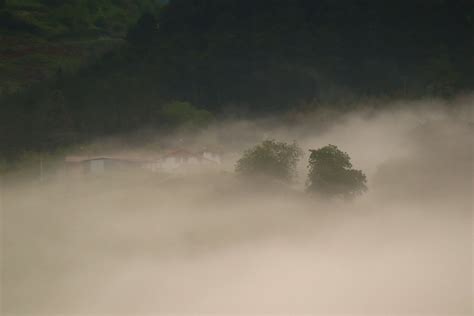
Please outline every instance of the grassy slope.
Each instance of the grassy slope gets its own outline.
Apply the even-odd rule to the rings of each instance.
[[[143,12],[156,10],[158,6],[154,0],[140,0],[120,2],[108,0],[94,1],[92,7],[84,0],[65,1],[59,5],[45,5],[43,0],[6,0],[4,8],[0,10],[0,94],[21,89],[36,81],[40,81],[50,77],[58,71],[72,72],[88,61],[121,43],[128,28]]]

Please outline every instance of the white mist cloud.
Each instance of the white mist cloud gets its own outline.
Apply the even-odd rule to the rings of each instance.
[[[454,105],[398,102],[384,110],[363,110],[345,115],[322,127],[317,124],[318,113],[290,126],[274,118],[261,122],[233,122],[221,123],[190,140],[194,145],[215,143],[226,151],[237,153],[266,137],[298,142],[305,150],[333,143],[349,153],[355,167],[368,173],[369,193],[352,202],[319,201],[307,196],[302,189],[306,173],[306,161],[301,162],[299,186],[267,185],[242,183],[230,173],[219,172],[164,179],[157,175],[119,175],[78,179],[54,179],[42,185],[29,183],[9,184],[3,187],[2,222],[2,313],[6,315],[31,314],[95,315],[110,314],[256,314],[433,315],[469,315],[472,311],[472,142],[473,136],[472,99],[466,97]],[[236,156],[229,154],[223,168],[231,172]]]

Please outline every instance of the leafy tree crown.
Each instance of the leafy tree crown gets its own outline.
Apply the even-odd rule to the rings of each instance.
[[[236,172],[242,175],[249,176],[266,176],[285,181],[289,181],[296,176],[296,165],[302,155],[302,151],[296,143],[290,144],[273,140],[265,140],[260,144],[244,152],[243,157],[236,163]]]
[[[346,198],[350,198],[367,191],[366,181],[367,182],[365,174],[360,170],[352,169],[352,165],[348,154],[340,150],[334,145],[329,145],[316,150],[310,150],[308,182],[307,183],[309,192],[318,193],[322,195],[331,197],[338,196]]]

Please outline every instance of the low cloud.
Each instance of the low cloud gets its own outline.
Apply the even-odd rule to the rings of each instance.
[[[6,315],[31,314],[112,314],[251,314],[274,313],[284,314],[391,315],[469,315],[472,311],[472,212],[473,140],[472,97],[464,97],[450,104],[437,101],[410,103],[402,101],[377,109],[363,108],[322,121],[322,112],[309,113],[291,124],[279,117],[258,121],[222,122],[195,136],[180,135],[168,141],[196,147],[213,143],[227,153],[220,170],[185,176],[164,176],[157,174],[114,174],[76,178],[58,176],[40,184],[29,181],[2,184],[2,313]],[[298,180],[292,185],[241,182],[232,172],[235,161],[244,149],[266,138],[298,142],[305,151],[332,143],[349,153],[355,168],[367,173],[369,192],[352,202],[316,200],[304,193],[307,157],[300,162]]]

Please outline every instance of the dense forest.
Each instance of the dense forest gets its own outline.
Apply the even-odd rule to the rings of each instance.
[[[364,97],[417,98],[430,96],[447,98],[474,88],[474,2],[470,0],[292,0],[212,0],[130,1],[110,0],[28,1],[48,13],[21,19],[10,12],[14,1],[0,1],[1,33],[11,36],[42,36],[51,42],[73,36],[105,36],[119,38],[120,42],[80,67],[69,70],[58,64],[52,76],[14,91],[4,90],[0,100],[0,156],[9,161],[25,151],[52,151],[64,145],[99,136],[130,131],[144,127],[167,130],[186,121],[204,124],[214,117],[229,115],[255,116],[296,111],[305,107],[346,106]]]

